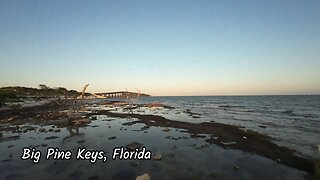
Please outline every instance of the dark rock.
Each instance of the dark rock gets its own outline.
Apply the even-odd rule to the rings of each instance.
[[[84,140],[80,140],[76,142],[79,144],[84,143],[86,141]]]
[[[233,166],[234,170],[238,171],[240,169],[239,166],[234,166],[234,168]]]
[[[161,154],[157,154],[152,158],[155,160],[156,160],[160,161],[162,158]]]
[[[140,148],[140,147],[143,145],[137,142],[132,142],[134,143],[131,143],[127,145],[126,146],[127,149],[133,151]]]
[[[277,158],[276,161],[277,163],[281,163],[281,159],[279,158]]]
[[[97,120],[97,116],[92,116],[91,115],[90,120]]]
[[[5,159],[1,161],[0,162],[7,162],[12,160],[10,159]]]
[[[116,137],[114,136],[112,137],[107,138],[110,140],[116,139]]]
[[[150,128],[150,126],[145,126],[141,128],[140,131],[142,131],[146,130]]]
[[[36,130],[36,128],[32,126],[25,126],[22,128],[28,131]]]
[[[20,139],[20,135],[14,135],[16,136],[11,136],[3,138],[0,139],[0,142],[4,142],[14,140]]]
[[[50,140],[55,139],[60,137],[54,136],[48,136],[50,137],[46,137],[45,140]]]
[[[121,125],[125,126],[128,126],[133,125],[140,122],[141,121],[134,121],[130,122],[126,122]]]

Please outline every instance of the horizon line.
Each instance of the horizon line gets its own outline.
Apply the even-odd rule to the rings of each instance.
[[[217,96],[319,96],[320,94],[320,93],[308,93],[290,94],[217,94],[199,95],[152,95],[152,93],[141,92],[141,94],[147,94],[151,96],[152,97],[198,97]],[[4,86],[0,87],[0,88],[11,87],[18,87],[33,88],[38,89],[37,87],[27,86],[21,86],[17,85],[13,86],[8,85],[10,86]],[[96,93],[102,93],[126,91],[127,90],[117,90],[119,91],[115,91],[97,92],[93,92],[87,91],[87,93],[95,94]],[[64,87],[62,88],[66,88],[68,90],[76,90],[71,88],[69,89],[65,87]],[[57,88],[59,87],[52,87],[52,89]],[[129,91],[132,92],[134,91]],[[59,86],[61,87],[63,86]],[[78,91],[77,89],[76,91]]]

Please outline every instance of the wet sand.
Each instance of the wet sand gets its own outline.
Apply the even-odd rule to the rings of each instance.
[[[0,157],[0,170],[7,170],[1,175],[1,179],[21,179],[33,177],[34,173],[43,178],[54,177],[57,172],[61,174],[61,178],[86,179],[132,179],[147,172],[154,179],[236,179],[240,178],[265,179],[301,179],[305,178],[313,179],[315,160],[296,155],[293,150],[275,145],[270,137],[251,131],[244,130],[240,127],[209,122],[197,124],[171,120],[157,115],[137,114],[130,111],[141,107],[174,109],[174,107],[158,104],[134,105],[130,106],[125,102],[114,102],[98,100],[86,100],[82,101],[56,101],[42,106],[25,108],[18,110],[8,110],[0,112],[1,132],[0,146],[2,153]],[[75,151],[79,147],[85,147],[91,149],[102,149],[108,152],[109,159],[107,163],[98,162],[94,164],[73,159],[68,161],[41,160],[40,164],[34,164],[30,161],[22,161],[20,157],[22,147],[37,147],[44,152],[48,146]],[[153,155],[160,154],[162,160],[146,160],[142,161],[130,160],[110,160],[113,148],[119,146],[124,146],[133,142],[138,142],[152,151]],[[112,108],[121,108],[125,113],[113,112]],[[94,108],[101,105],[109,106],[109,110]],[[195,116],[196,112],[189,111],[185,113]]]

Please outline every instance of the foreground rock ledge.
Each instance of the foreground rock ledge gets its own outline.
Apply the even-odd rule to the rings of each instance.
[[[126,118],[129,116],[132,118],[136,118],[139,120],[132,123],[142,123],[148,126],[153,126],[170,127],[175,128],[182,129],[189,133],[193,135],[200,134],[207,134],[211,135],[211,138],[206,140],[209,143],[218,145],[224,148],[238,149],[247,152],[254,153],[266,157],[275,161],[282,164],[313,174],[315,170],[314,164],[313,160],[305,157],[301,157],[295,154],[294,151],[286,147],[279,146],[272,142],[272,138],[268,136],[260,134],[250,130],[246,131],[236,126],[217,123],[213,123],[205,122],[199,124],[169,120],[161,116],[154,115],[128,114],[119,113],[111,112],[107,110],[101,110],[91,114],[94,115],[106,115],[112,117]]]
[[[94,112],[85,115],[89,117],[93,115],[105,115],[112,117],[126,118],[130,116],[132,118],[137,118],[138,120],[129,124],[142,123],[150,127],[152,126],[170,128],[176,128],[181,129],[186,132],[190,133],[191,137],[195,137],[200,136],[197,134],[208,134],[212,138],[205,140],[209,143],[218,145],[224,148],[236,149],[266,157],[275,161],[276,162],[301,170],[308,172],[308,179],[314,179],[315,165],[316,160],[310,159],[306,157],[301,157],[295,154],[294,151],[288,148],[279,146],[273,143],[271,137],[251,131],[246,131],[237,126],[215,123],[210,123],[208,122],[197,124],[185,122],[173,121],[160,116],[152,115],[128,114],[116,113],[104,110]],[[47,104],[35,107],[29,107],[17,110],[18,109],[9,109],[0,112],[0,123],[6,126],[1,130],[11,130],[12,127],[6,125],[17,125],[32,121],[37,122],[45,122],[51,124],[61,121],[60,118],[67,118],[66,123],[64,123],[60,126],[69,126],[70,124],[67,114],[58,112],[61,110],[73,110],[83,108],[88,101],[83,100],[78,100],[76,104],[72,99],[67,101],[53,101]],[[111,102],[104,102],[104,104],[108,104],[117,105],[118,102]],[[8,119],[13,116],[18,117],[9,122]],[[121,106],[128,103],[120,102]],[[0,133],[1,142],[2,141],[7,139],[2,138]]]

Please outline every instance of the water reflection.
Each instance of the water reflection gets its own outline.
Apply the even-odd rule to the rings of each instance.
[[[75,136],[83,136],[84,134],[83,132],[79,132],[79,127],[77,126],[67,126],[66,129],[69,133],[69,136],[65,137],[64,139],[63,137],[63,142],[64,144],[66,140],[71,138]]]

